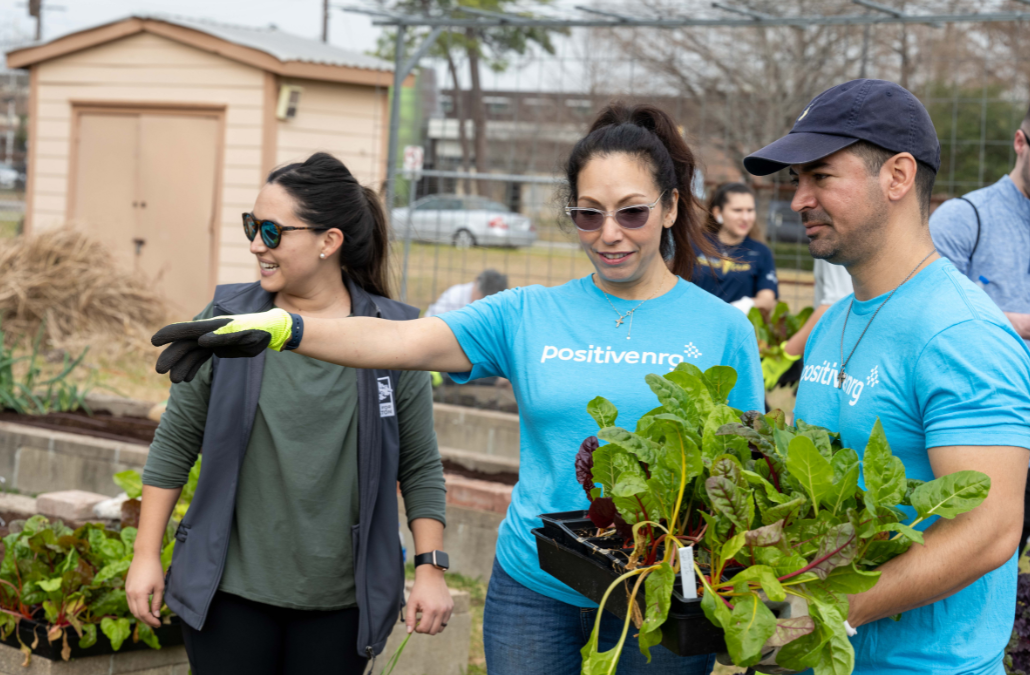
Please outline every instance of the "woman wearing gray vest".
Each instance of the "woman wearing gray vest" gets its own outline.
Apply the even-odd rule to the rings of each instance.
[[[703,236],[699,206],[691,191],[697,163],[672,116],[653,106],[612,104],[600,113],[587,135],[575,145],[566,165],[568,196],[566,214],[595,273],[556,287],[531,286],[506,290],[449,313],[409,322],[322,319],[283,311],[168,326],[153,337],[156,345],[172,343],[158,360],[158,371],[184,377],[207,349],[221,357],[253,356],[287,347],[297,331],[303,333],[298,352],[350,366],[447,371],[458,383],[479,377],[502,376],[511,381],[520,412],[520,468],[507,515],[500,527],[484,613],[484,648],[489,675],[578,675],[582,666],[581,650],[598,624],[600,649],[607,651],[622,641],[623,623],[609,612],[598,617],[595,603],[541,570],[531,529],[540,526],[539,514],[586,508],[590,504],[575,475],[574,458],[582,440],[598,431],[586,408],[589,400],[601,393],[619,405],[619,422],[636,420],[654,407],[654,396],[643,379],[650,373],[666,373],[687,362],[703,370],[718,364],[732,366],[739,373],[729,404],[747,411],[763,407],[763,389],[754,330],[741,312],[690,283],[695,243],[706,255],[717,256]],[[649,664],[635,637],[626,639],[617,675],[708,675],[715,655],[680,657],[661,646],[651,647]],[[227,358],[220,362],[252,360]]]
[[[382,649],[403,605],[403,558],[397,531],[396,485],[399,481],[418,554],[442,548],[445,499],[444,480],[433,427],[431,381],[426,372],[342,367],[285,350],[265,353],[254,359],[200,358],[201,354],[185,354],[147,461],[139,531],[125,587],[130,610],[139,619],[155,627],[163,601],[181,618],[193,675],[357,673]],[[199,319],[279,309],[321,318],[373,317],[396,320],[416,319],[418,310],[387,299],[387,222],[374,192],[361,186],[339,159],[323,153],[272,171],[251,212],[243,215],[244,229],[260,268],[260,282],[220,286]],[[420,564],[406,614],[409,631],[437,634],[447,623],[453,605],[440,568]],[[160,561],[161,540],[173,507],[201,449],[204,454],[203,468],[192,504],[177,532],[174,555],[166,581]]]

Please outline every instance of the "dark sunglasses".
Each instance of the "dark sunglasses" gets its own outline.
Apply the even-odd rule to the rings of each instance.
[[[601,228],[606,218],[611,215],[623,229],[638,229],[644,226],[649,219],[651,211],[664,196],[664,191],[653,203],[647,204],[628,206],[608,212],[593,208],[573,207],[569,206],[564,209],[577,228],[582,231],[595,231]]]
[[[281,241],[282,233],[286,231],[307,230],[323,230],[327,228],[313,227],[300,227],[284,226],[268,220],[262,221],[257,221],[251,213],[242,213],[244,230],[248,240],[253,241],[259,230],[260,230],[262,241],[269,248],[274,248],[278,247]]]

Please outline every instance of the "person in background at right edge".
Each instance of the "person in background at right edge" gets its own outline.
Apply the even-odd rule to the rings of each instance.
[[[796,190],[791,207],[802,215],[813,256],[846,267],[852,278],[855,293],[829,308],[809,336],[794,418],[839,431],[842,443],[864,456],[872,428],[881,423],[894,455],[902,460],[907,478],[925,481],[964,470],[978,470],[991,478],[989,495],[980,506],[951,520],[931,518],[918,526],[926,541],[881,566],[877,584],[868,591],[847,596],[849,606],[844,626],[854,651],[854,674],[898,675],[914,673],[1004,675],[1003,657],[1014,626],[1018,547],[1030,444],[1030,351],[992,300],[935,250],[928,226],[930,198],[940,161],[940,146],[929,113],[909,91],[889,81],[861,79],[841,84],[820,94],[802,111],[789,134],[743,160],[747,170],[762,176],[789,167]],[[784,673],[772,648],[757,671]],[[851,660],[846,645],[839,645],[834,659]],[[792,661],[787,668],[812,667],[814,663]]]
[[[992,185],[943,203],[930,218],[930,231],[937,249],[974,283],[978,283],[1006,315],[1019,335],[1030,345],[1030,109],[1014,134],[1013,147],[1017,160],[1012,171]],[[1024,548],[1030,536],[1030,487],[1024,496],[1024,519],[1020,546]]]
[[[1013,170],[992,185],[945,202],[934,212],[929,221],[931,235],[939,253],[950,260],[958,270],[983,288],[1010,320],[1017,333],[1030,345],[1030,109],[1014,134],[1013,147],[1017,158]]]

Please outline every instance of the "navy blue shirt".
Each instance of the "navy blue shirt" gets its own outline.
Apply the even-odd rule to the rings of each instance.
[[[727,302],[733,302],[744,297],[755,297],[760,290],[770,289],[778,296],[778,282],[772,253],[767,246],[747,237],[738,246],[727,246],[713,237],[713,243],[724,257],[723,261],[713,260],[703,255],[695,248],[695,253],[697,257],[692,280],[696,285]]]

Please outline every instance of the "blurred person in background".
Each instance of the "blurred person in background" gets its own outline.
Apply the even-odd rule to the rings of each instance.
[[[256,359],[211,359],[211,350],[200,348],[178,353],[168,405],[151,444],[143,477],[142,512],[126,589],[129,608],[139,620],[156,628],[163,600],[182,620],[185,645],[194,675],[307,675],[311,673],[359,673],[383,649],[402,609],[404,564],[398,533],[397,482],[415,542],[415,582],[405,612],[408,631],[436,634],[446,626],[453,604],[443,577],[446,556],[424,559],[442,547],[445,514],[445,486],[433,423],[433,402],[428,372],[349,368],[292,352],[301,335],[287,333],[285,350],[264,352]],[[337,158],[322,152],[272,171],[243,224],[262,277],[257,283],[222,285],[198,319],[269,310],[352,322],[363,316],[382,317],[398,324],[417,317],[418,310],[388,299],[387,222],[375,192],[362,186]],[[180,524],[167,581],[159,555],[168,519],[201,449],[205,459],[191,507]]]
[[[1013,144],[1016,160],[1013,170],[992,185],[972,192],[962,197],[946,201],[930,216],[929,224],[932,238],[939,252],[951,261],[959,271],[983,289],[1005,314],[1018,334],[1030,347],[1030,109],[1014,134]],[[1030,479],[1025,494],[1021,547],[1025,546],[1030,534]]]
[[[486,269],[478,275],[474,281],[452,286],[443,292],[437,300],[429,306],[424,315],[426,317],[436,316],[445,312],[457,310],[471,303],[504,290],[508,288],[508,277],[493,269]]]
[[[695,268],[692,280],[696,285],[747,313],[753,306],[770,313],[775,306],[778,294],[778,283],[773,257],[769,248],[755,239],[757,232],[755,195],[752,189],[743,183],[723,183],[714,190],[707,205],[707,229],[722,259],[711,258],[696,251],[698,264]]]
[[[961,272],[984,290],[1006,315],[1019,335],[1030,345],[1030,109],[1014,134],[1013,144],[1016,160],[1013,170],[994,184],[941,204],[931,216],[929,223],[935,246]]]

